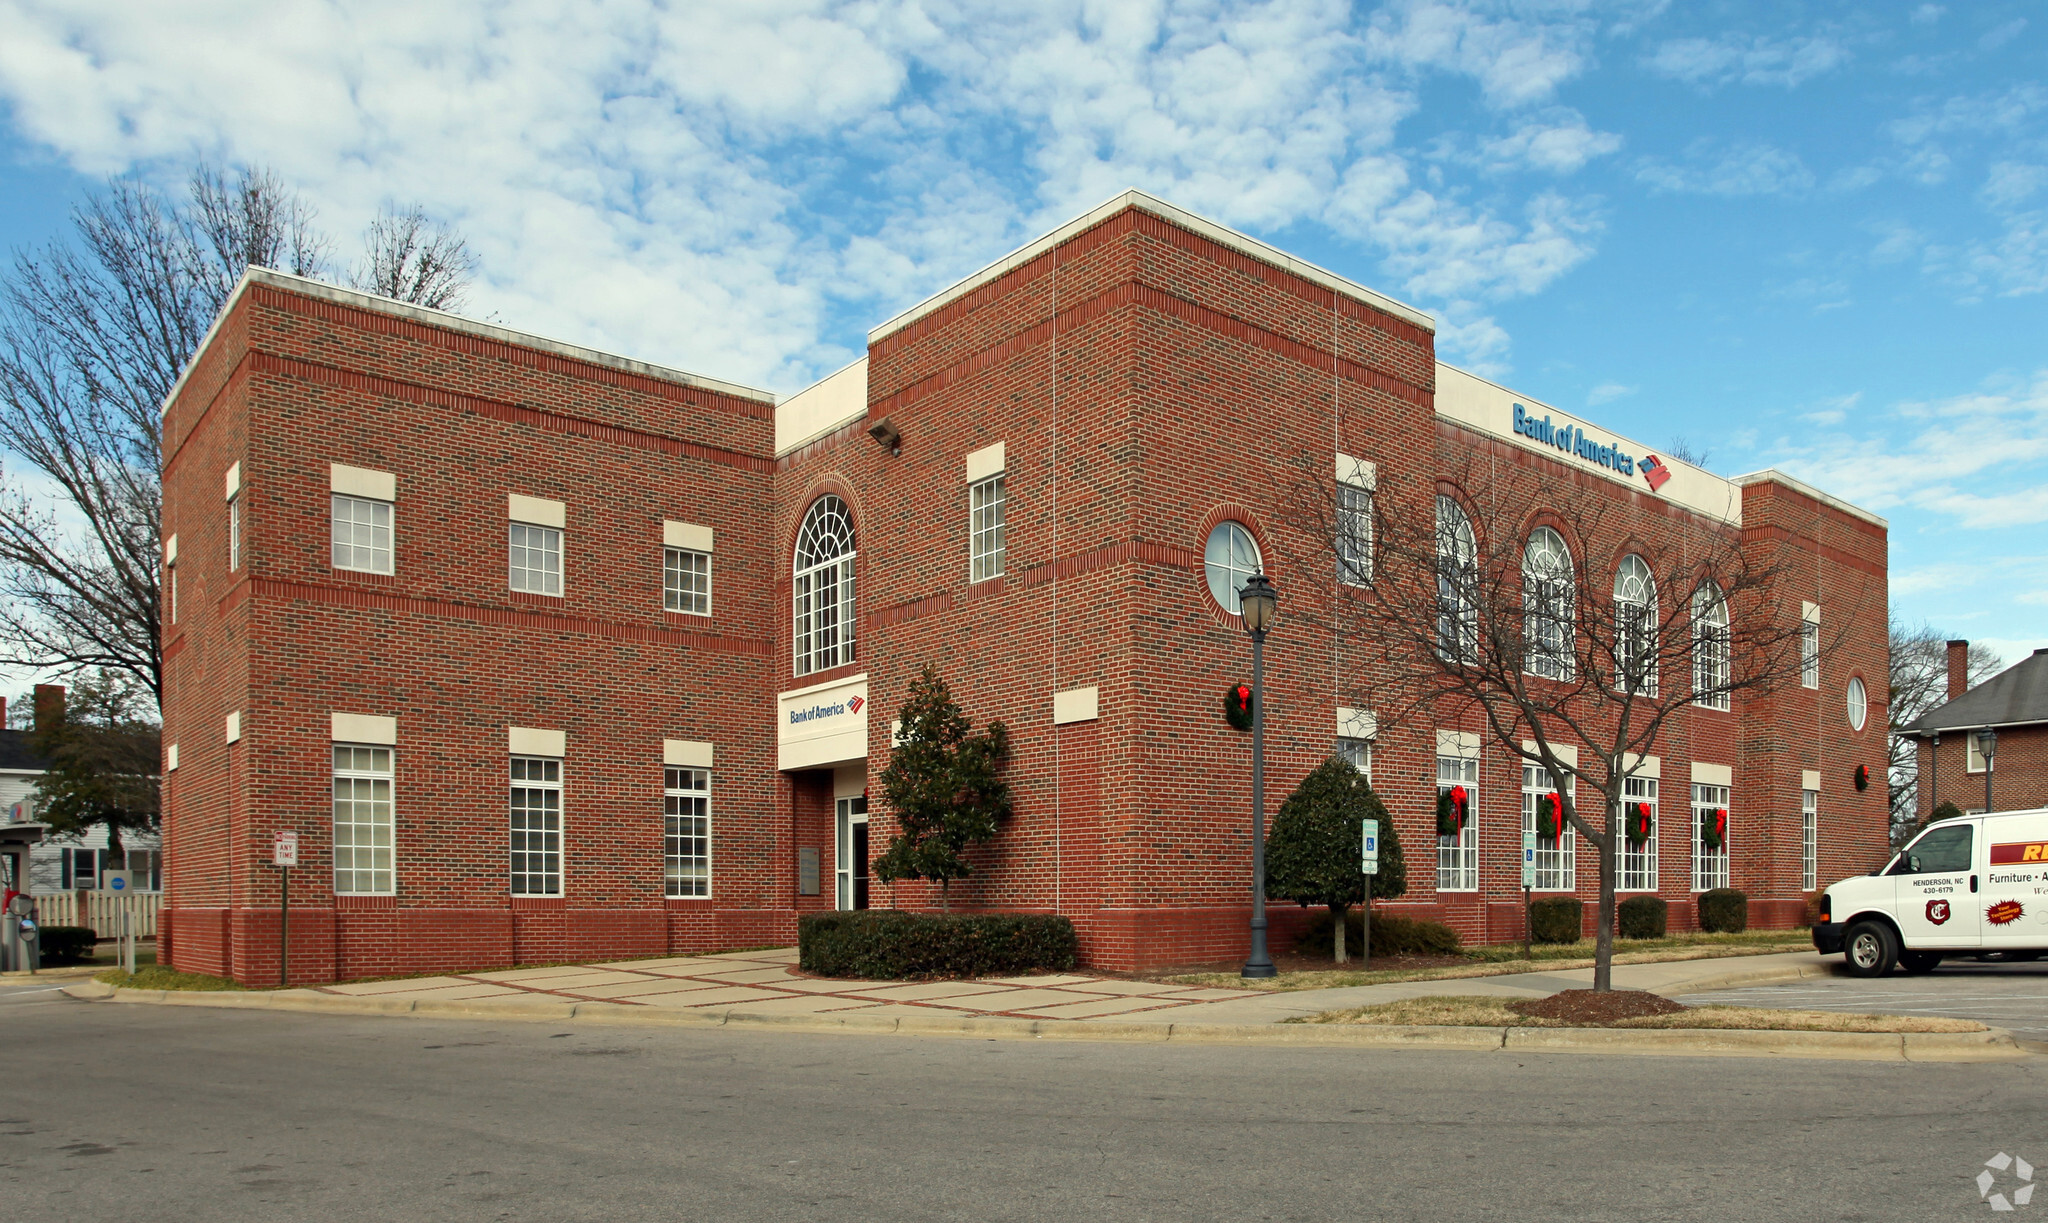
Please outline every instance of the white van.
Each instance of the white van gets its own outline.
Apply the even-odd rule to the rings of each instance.
[[[1910,974],[1931,971],[1942,959],[1998,953],[2003,959],[2032,960],[2048,953],[2048,808],[2025,811],[1964,816],[1931,824],[1878,873],[1846,879],[1828,888],[1820,903],[1820,920],[1813,930],[1813,943],[1822,954],[1843,953],[1852,976],[1881,977],[1900,965]]]

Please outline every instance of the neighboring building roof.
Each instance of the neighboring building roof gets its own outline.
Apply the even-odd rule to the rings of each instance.
[[[1921,716],[1905,728],[1906,733],[1921,736],[1945,731],[2048,723],[2048,649],[2039,649],[2027,658],[1972,689]]]
[[[32,732],[24,730],[0,730],[0,772],[45,772],[49,762],[34,748]]]

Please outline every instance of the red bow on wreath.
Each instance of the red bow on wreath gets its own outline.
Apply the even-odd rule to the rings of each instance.
[[[1455,786],[1449,790],[1440,792],[1437,807],[1437,832],[1440,837],[1456,838],[1461,835],[1463,826],[1469,817],[1469,794],[1463,786]]]
[[[1538,834],[1552,841],[1560,840],[1565,823],[1562,799],[1559,793],[1553,792],[1547,795],[1540,796],[1538,803]]]
[[[1628,804],[1625,830],[1627,839],[1631,845],[1642,845],[1649,839],[1651,828],[1651,817],[1649,805],[1643,802]]]
[[[1704,848],[1711,850],[1720,850],[1725,843],[1728,814],[1726,808],[1715,808],[1701,820],[1701,841]]]

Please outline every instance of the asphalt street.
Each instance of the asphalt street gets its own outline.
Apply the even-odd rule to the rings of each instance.
[[[9,1219],[366,1220],[1351,1220],[1930,1220],[1988,1215],[1973,1178],[2000,1150],[2048,1166],[2048,1062],[1966,1065],[1023,1042],[302,1015],[73,1002],[42,986],[0,987],[0,1029],[9,1061],[0,1098],[0,1209]]]
[[[2048,1041],[2048,962],[2010,964],[1947,960],[1930,974],[1911,976],[1896,973],[1880,980],[1859,979],[1843,974],[1779,985],[1757,986],[1686,995],[1681,1000],[1690,1005],[1720,1004],[1777,1008],[1934,1015],[1966,1018],[2010,1030],[2023,1039]]]

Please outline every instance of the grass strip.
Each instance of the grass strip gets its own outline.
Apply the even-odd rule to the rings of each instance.
[[[1689,1029],[1799,1031],[1870,1033],[1968,1033],[1988,1030],[1975,1021],[1943,1017],[1782,1010],[1724,1006],[1692,1007],[1681,1013],[1620,1020],[1603,1027],[1638,1029]],[[1578,1026],[1563,1021],[1523,1015],[1507,1006],[1512,999],[1484,996],[1435,995],[1336,1011],[1283,1021],[1289,1023],[1554,1028]]]

